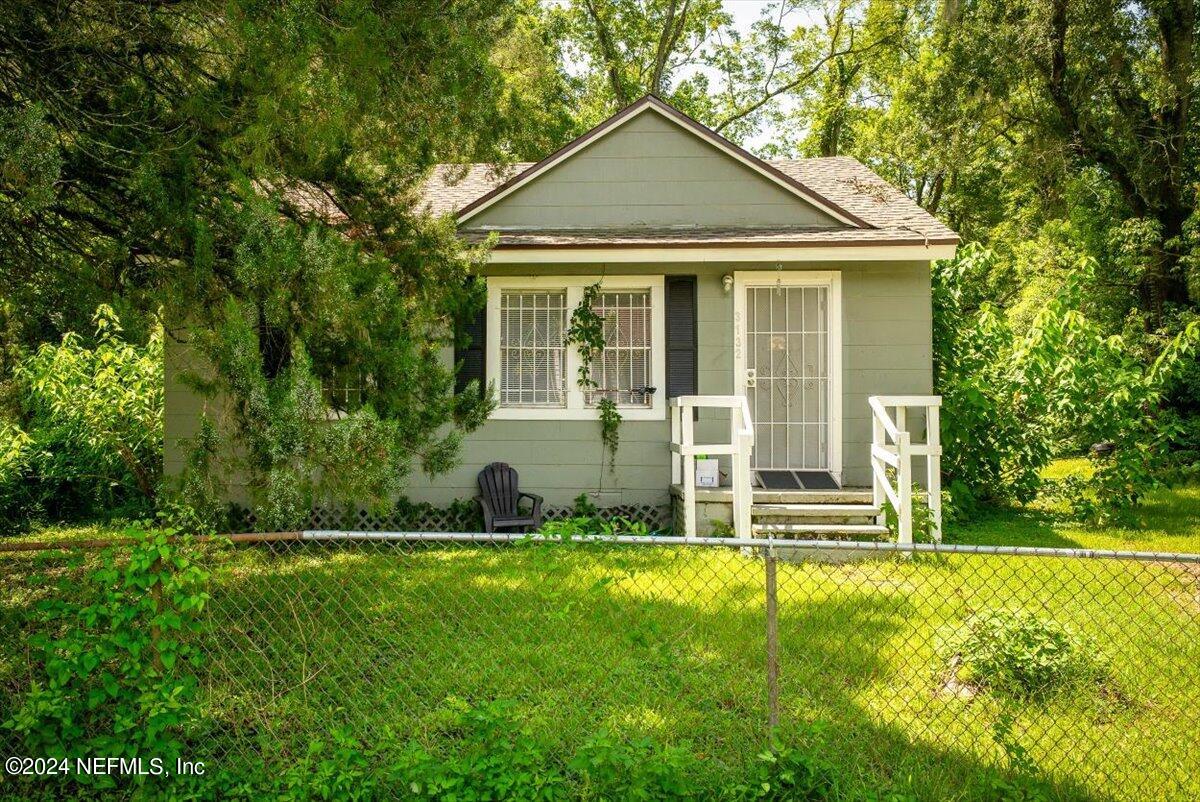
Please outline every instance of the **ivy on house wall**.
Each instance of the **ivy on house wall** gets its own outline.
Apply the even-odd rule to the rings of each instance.
[[[580,357],[577,384],[583,392],[600,390],[602,394],[597,404],[601,433],[601,441],[607,455],[610,471],[615,471],[615,460],[619,442],[619,428],[622,418],[615,402],[602,393],[606,388],[600,388],[594,378],[592,368],[595,360],[603,351],[605,346],[604,329],[604,318],[594,310],[601,292],[601,285],[598,281],[584,288],[580,301],[572,313],[567,335],[567,343],[576,347]]]

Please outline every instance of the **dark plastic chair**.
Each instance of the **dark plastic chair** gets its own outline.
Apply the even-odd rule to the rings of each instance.
[[[542,520],[542,510],[543,496],[519,491],[518,472],[505,463],[495,462],[484,468],[478,475],[480,494],[477,498],[482,510],[485,532],[492,533],[499,529],[518,529],[526,531],[540,527]],[[528,511],[521,510],[519,502],[523,497],[532,501],[532,509]]]

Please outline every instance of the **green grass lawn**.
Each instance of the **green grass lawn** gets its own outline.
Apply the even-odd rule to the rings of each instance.
[[[1039,502],[1029,506],[994,510],[964,524],[951,523],[946,526],[946,541],[952,543],[1174,552],[1179,553],[1200,553],[1200,484],[1151,491],[1125,523],[1101,527],[1085,525],[1070,519],[1061,507]],[[1073,473],[1085,473],[1088,469],[1087,460],[1058,460],[1044,473],[1049,478],[1060,478]]]
[[[301,753],[310,734],[336,722],[370,739],[393,727],[437,747],[444,700],[513,699],[533,731],[569,750],[599,728],[688,746],[701,761],[712,789],[737,781],[766,739],[763,565],[732,550],[683,552],[666,548],[458,547],[417,550],[384,546],[318,549],[305,546],[283,556],[244,548],[218,572],[212,615],[220,639],[205,698],[214,726],[209,738],[234,754],[258,756],[265,737],[272,759]],[[1200,780],[1186,766],[1197,747],[1196,666],[1200,664],[1200,588],[1192,573],[1142,564],[964,556],[946,559],[876,560],[851,565],[781,564],[779,568],[782,739],[805,722],[827,722],[826,749],[858,792],[887,786],[924,799],[969,798],[987,767],[1004,763],[993,729],[1007,707],[1014,717],[1014,740],[1027,751],[1059,799],[1190,799],[1200,796]],[[987,690],[966,697],[950,687],[945,641],[970,613],[997,608],[1032,610],[1081,632],[1104,654],[1109,680],[1035,703],[1013,703]]]
[[[451,749],[456,734],[445,725],[448,705],[511,699],[522,722],[566,756],[598,729],[685,747],[699,760],[701,785],[712,792],[740,780],[768,740],[763,564],[734,550],[574,546],[461,547],[303,546],[215,548],[206,558],[213,568],[198,748],[221,766],[275,772],[302,756],[311,741],[338,726],[369,742],[393,733],[439,750]],[[848,797],[886,788],[924,799],[980,799],[989,769],[1006,765],[996,726],[1011,719],[1011,742],[1027,752],[1055,799],[1200,799],[1196,758],[1200,748],[1200,571],[1176,565],[959,555],[947,557],[872,560],[844,565],[779,563],[781,741],[807,738],[806,722],[825,722],[821,751],[837,765]],[[1029,703],[955,680],[948,640],[971,614],[996,609],[1026,610],[1066,625],[1083,637],[1104,667],[1104,679]],[[1200,551],[1200,490],[1186,488],[1154,494],[1142,512],[1144,528],[1096,529],[1072,524],[1050,509],[1006,511],[947,531],[953,542]],[[0,720],[27,683],[23,637],[30,606],[54,577],[74,581],[63,556],[8,555],[0,559]],[[72,530],[78,540],[97,536],[97,530]],[[52,530],[27,536],[47,540]]]

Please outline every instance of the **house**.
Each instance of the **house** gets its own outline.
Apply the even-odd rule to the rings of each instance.
[[[439,504],[476,495],[475,473],[493,460],[519,468],[522,486],[544,494],[548,505],[568,506],[582,493],[599,506],[665,507],[674,493],[696,495],[700,532],[710,518],[738,521],[731,488],[692,490],[690,462],[699,449],[683,446],[681,437],[714,446],[726,481],[751,474],[760,486],[752,502],[772,502],[785,523],[797,502],[862,502],[868,523],[877,517],[880,488],[883,463],[896,467],[896,420],[919,436],[922,415],[873,423],[872,396],[909,396],[923,410],[932,385],[930,261],[953,256],[958,236],[855,159],[845,157],[766,161],[754,156],[655,97],[647,95],[542,161],[499,172],[490,166],[444,167],[434,172],[425,189],[429,211],[455,215],[461,235],[470,242],[497,236],[486,272],[488,300],[463,359],[465,377],[495,383],[499,404],[491,419],[463,443],[461,467],[435,479],[413,476],[409,498]],[[608,341],[592,370],[600,391],[577,386],[580,355],[564,341],[572,311],[588,286],[601,282],[597,308],[608,322]],[[597,403],[602,396],[614,401],[623,419],[612,471],[599,436]],[[751,423],[737,448],[742,398]],[[894,441],[874,453],[883,424]],[[168,409],[166,433],[170,468],[173,418]],[[822,521],[827,510],[813,508],[807,521]],[[832,514],[830,527],[852,519]]]

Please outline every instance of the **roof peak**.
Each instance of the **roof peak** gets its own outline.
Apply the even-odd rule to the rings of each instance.
[[[653,111],[703,140],[818,210],[844,224],[856,228],[872,228],[871,224],[800,181],[747,151],[655,95],[646,94],[545,158],[523,169],[485,194],[470,201],[457,212],[457,222],[462,224],[518,189],[643,113]]]

